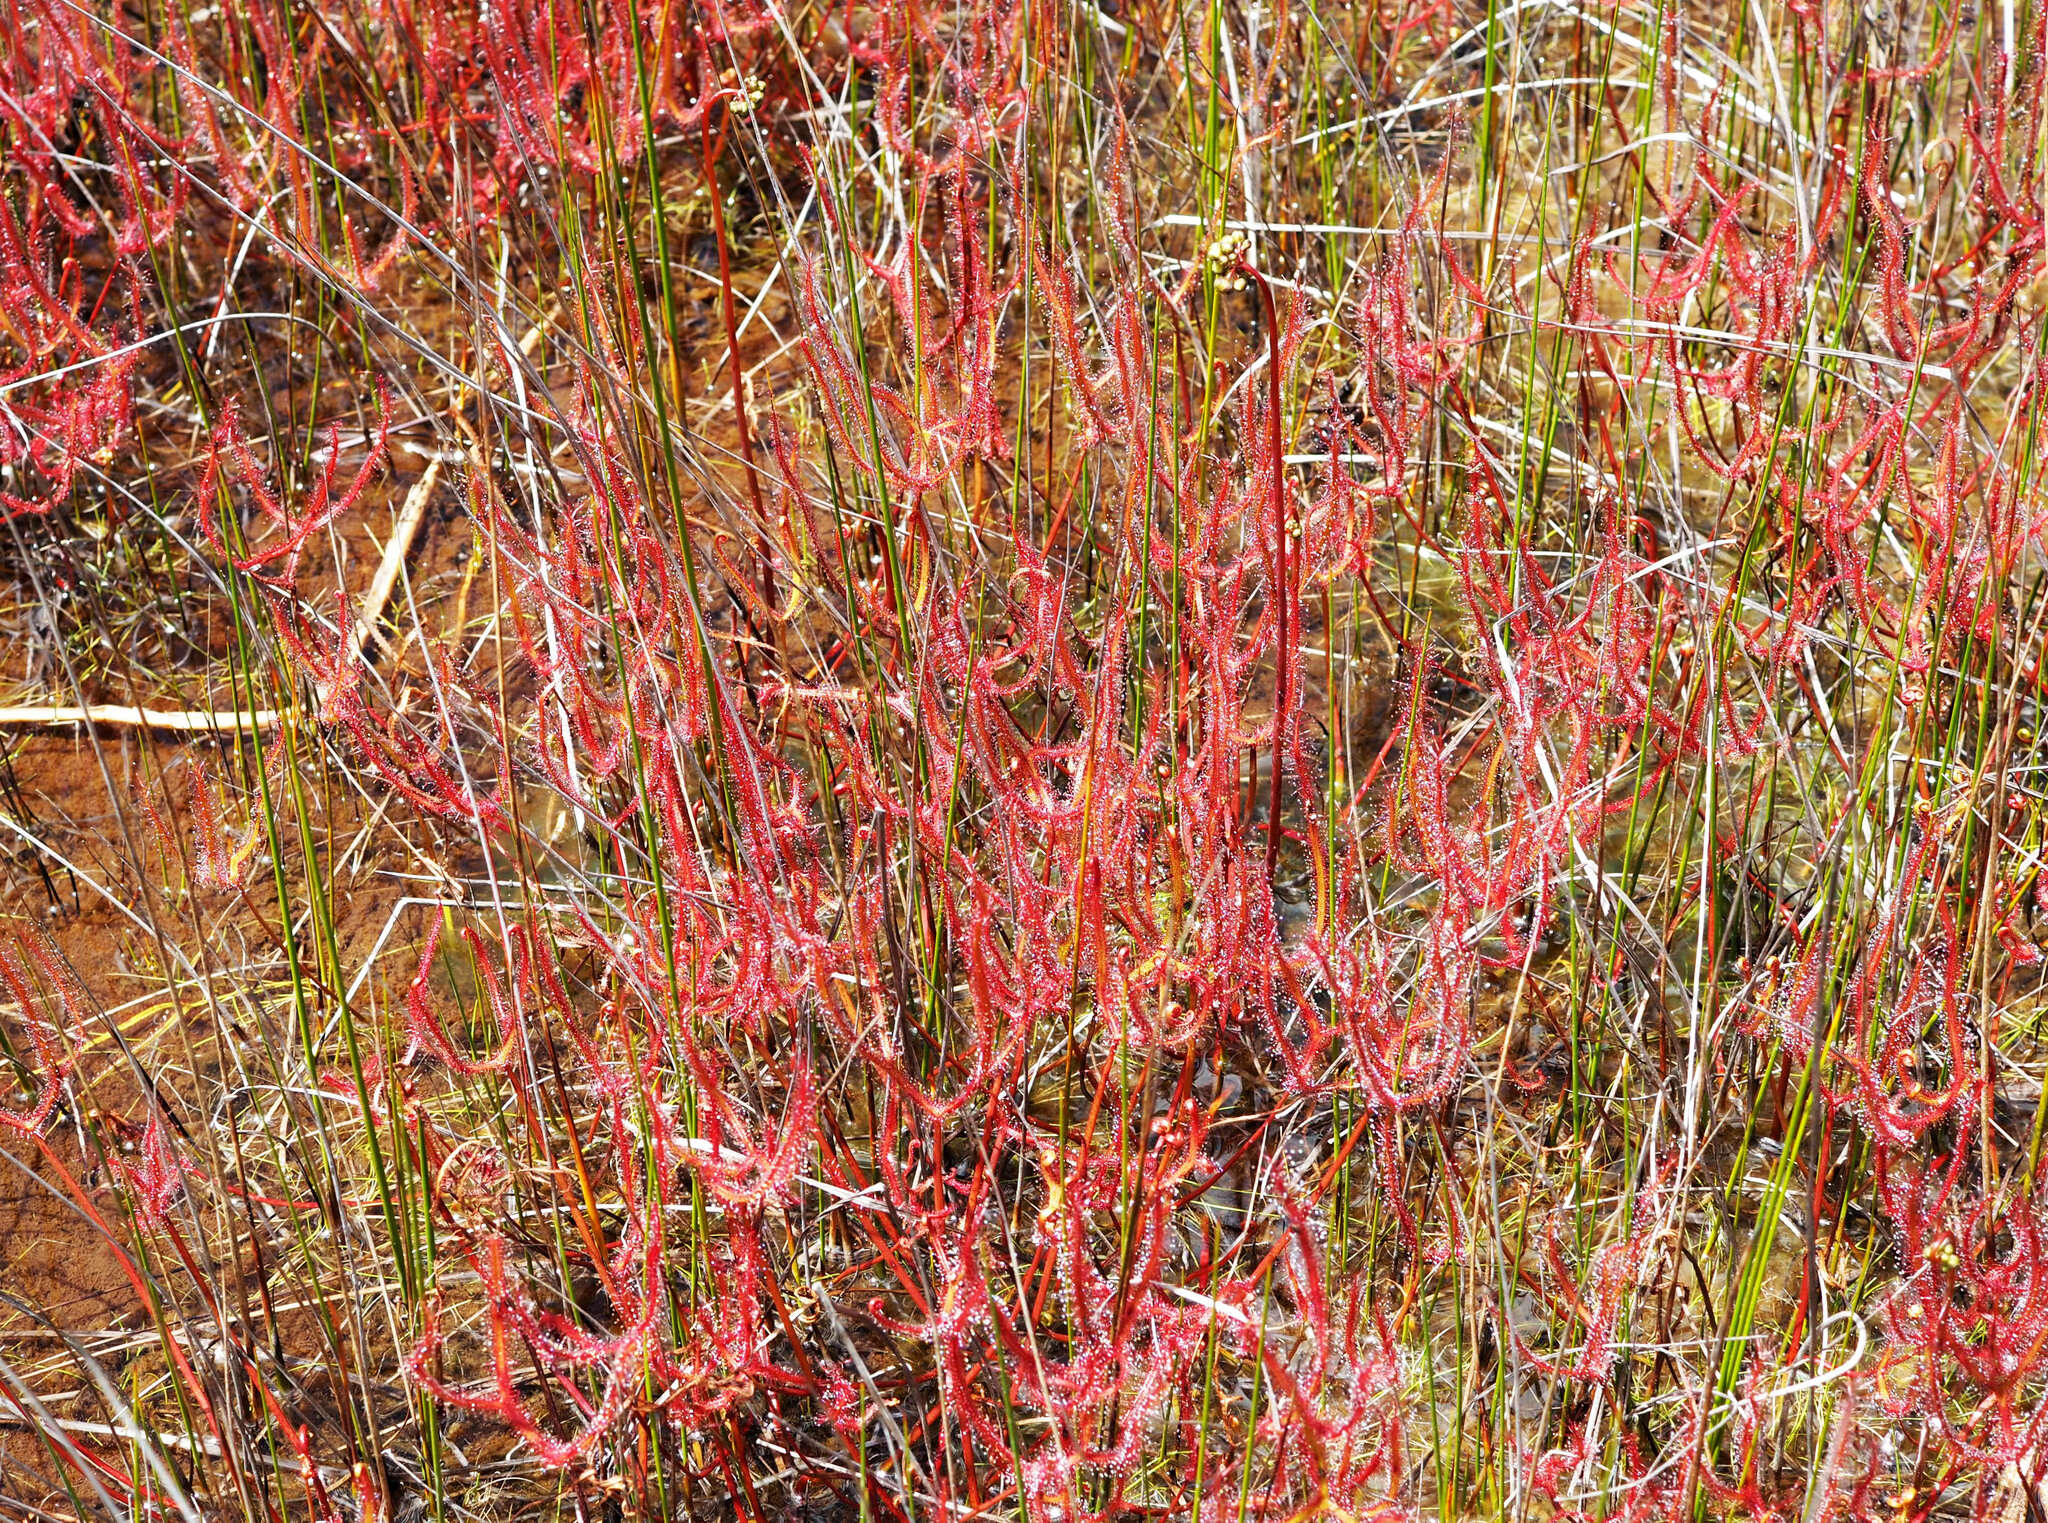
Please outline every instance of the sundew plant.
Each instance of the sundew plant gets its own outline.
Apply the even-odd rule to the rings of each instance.
[[[405,1523],[543,1519],[1047,1523],[2048,1519],[2048,1004],[2044,1004],[2048,485],[2037,467],[2048,373],[2048,7],[2006,0],[10,0],[0,11],[0,1519]]]

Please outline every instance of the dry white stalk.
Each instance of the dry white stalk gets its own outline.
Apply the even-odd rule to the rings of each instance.
[[[425,471],[409,491],[397,517],[373,580],[359,607],[348,637],[347,664],[352,665],[360,653],[364,642],[379,621],[424,516],[425,509],[440,478],[442,462],[438,454],[430,459]],[[380,633],[377,643],[388,651],[389,645]]]
[[[44,727],[85,724],[162,730],[186,733],[273,728],[282,718],[278,710],[166,710],[128,705],[24,705],[0,707],[0,727]]]

